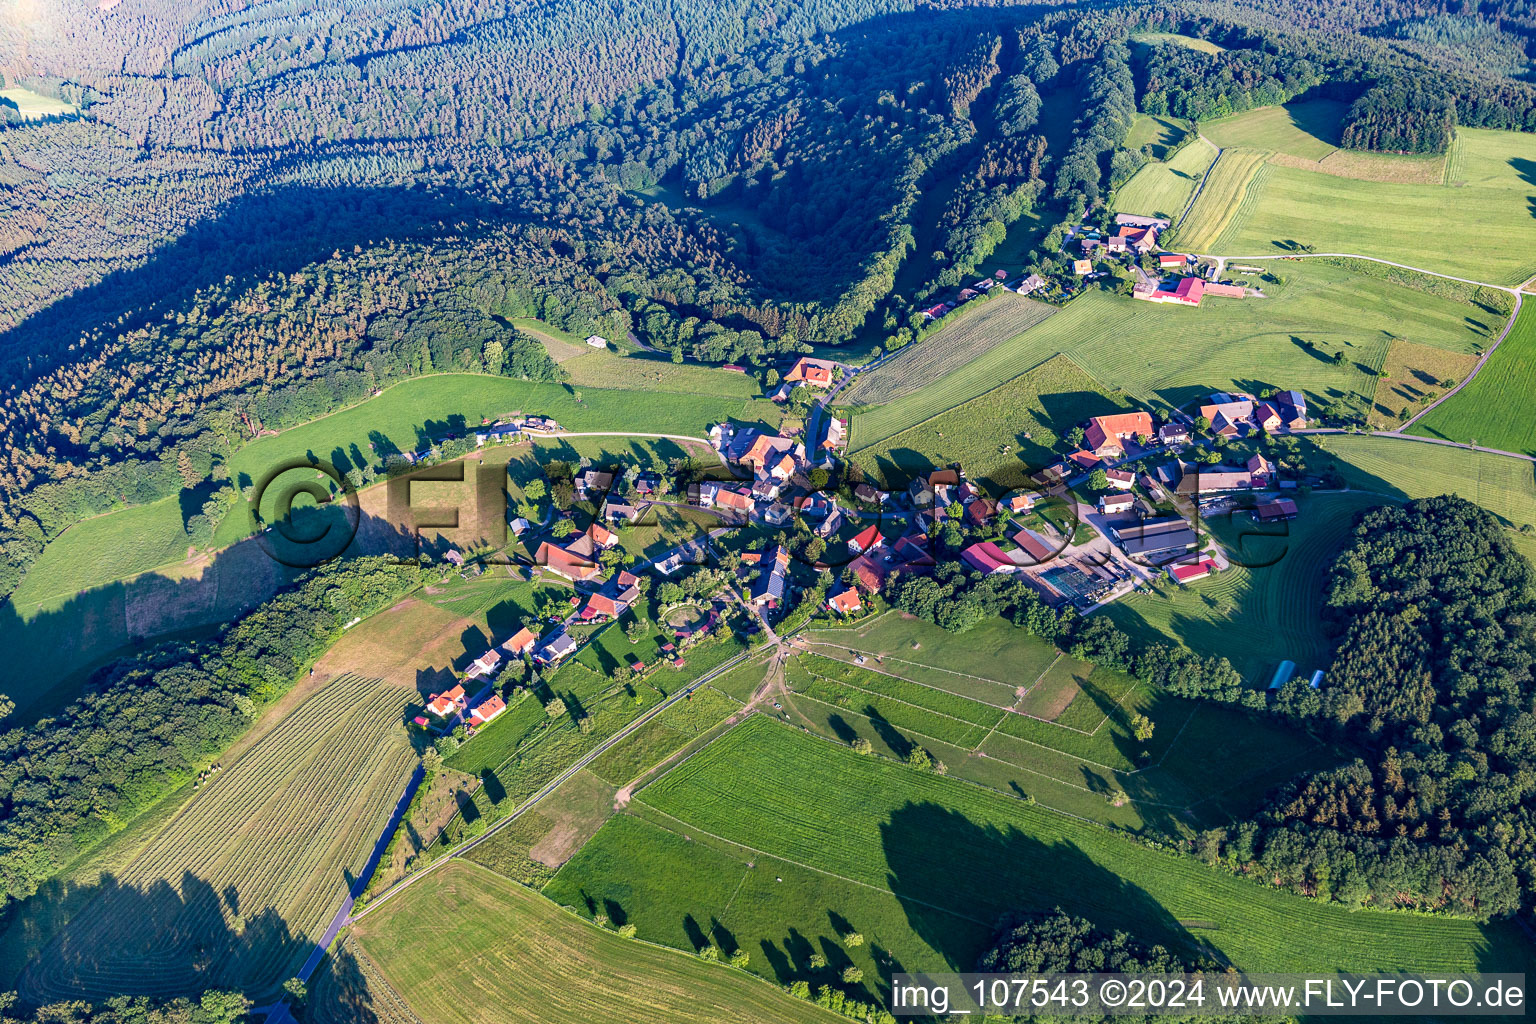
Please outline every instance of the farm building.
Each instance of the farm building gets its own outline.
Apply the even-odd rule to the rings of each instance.
[[[1294,500],[1281,498],[1258,505],[1254,511],[1254,518],[1261,522],[1274,522],[1295,519],[1298,513],[1298,508]]]
[[[875,558],[866,552],[848,564],[854,575],[857,585],[872,593],[879,591],[893,567],[891,560],[887,557]]]
[[[1171,289],[1142,284],[1137,284],[1133,289],[1133,298],[1141,300],[1162,303],[1173,303],[1191,306],[1198,306],[1206,288],[1205,283],[1196,277],[1185,277],[1179,281],[1177,285]]]
[[[1160,269],[1168,270],[1171,269],[1182,269],[1187,266],[1189,259],[1187,255],[1176,253],[1165,253],[1159,253],[1158,260]]]
[[[601,336],[594,335],[586,337],[585,341],[588,346],[596,348],[606,348],[608,344],[607,340]]]
[[[1013,535],[1012,539],[1036,565],[1055,559],[1058,551],[1036,534],[1026,529],[1021,529]]]
[[[1098,456],[1114,453],[1123,453],[1125,440],[1153,435],[1152,418],[1148,412],[1139,411],[1091,418],[1085,433],[1084,443],[1087,450]]]
[[[832,382],[836,364],[832,361],[801,357],[782,379],[790,383],[804,383],[811,386],[824,388],[829,386]]]
[[[542,542],[536,555],[536,562],[551,572],[573,582],[584,582],[601,574],[601,567],[589,560],[571,553],[549,542]]]
[[[759,575],[752,583],[750,590],[750,601],[755,606],[769,605],[776,606],[783,601],[790,554],[781,548],[776,546],[762,553],[759,561],[760,571]]]
[[[755,502],[751,495],[736,489],[720,488],[716,495],[714,505],[721,509],[746,515],[750,515],[755,509]]]
[[[1159,230],[1166,230],[1171,224],[1171,220],[1155,217],[1122,213],[1115,216],[1115,223],[1117,227],[1126,226],[1144,228],[1153,228]]]
[[[836,417],[831,417],[828,424],[827,435],[821,444],[822,448],[829,451],[840,449],[845,446],[847,435],[847,421]]]
[[[1169,573],[1173,580],[1180,584],[1186,584],[1205,578],[1218,570],[1215,562],[1208,558],[1202,558],[1198,562],[1173,565],[1168,568]]]
[[[1277,668],[1272,678],[1269,689],[1277,689],[1289,682],[1296,668],[1295,662],[1289,660],[1283,660]]]
[[[1168,555],[1189,550],[1195,547],[1198,542],[1198,536],[1185,520],[1178,516],[1159,519],[1135,520],[1111,526],[1111,533],[1128,555],[1149,560],[1158,560]]]
[[[988,574],[1012,571],[1017,567],[996,544],[991,542],[978,542],[962,550],[961,557],[971,567]]]

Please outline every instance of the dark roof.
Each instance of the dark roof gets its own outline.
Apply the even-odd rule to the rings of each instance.
[[[1133,529],[1116,533],[1127,554],[1135,555],[1174,550],[1182,550],[1193,546],[1199,541],[1196,533],[1186,525],[1181,529],[1149,534],[1138,533]]]

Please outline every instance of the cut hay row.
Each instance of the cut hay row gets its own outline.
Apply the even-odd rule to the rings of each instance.
[[[145,849],[119,877],[116,888],[97,897],[26,972],[21,986],[31,999],[100,998],[119,992],[160,996],[189,993],[211,985],[269,993],[306,956],[316,934],[345,893],[347,872],[358,873],[402,786],[413,757],[399,722],[412,693],[374,680],[342,676],[309,699],[242,758],[219,775]]]
[[[1216,160],[1194,204],[1177,227],[1176,244],[1192,251],[1207,252],[1249,190],[1250,185],[1263,163],[1263,152],[1225,148]]]

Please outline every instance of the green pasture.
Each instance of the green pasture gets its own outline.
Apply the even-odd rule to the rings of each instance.
[[[1528,455],[1536,455],[1536,422],[1529,414],[1531,396],[1536,395],[1536,301],[1524,305],[1513,327],[1476,376],[1459,392],[1434,409],[1410,429],[1412,433]]]
[[[1527,194],[1536,186],[1536,136],[1526,133],[1458,127],[1451,147],[1445,178],[1447,185],[1480,188],[1499,188]]]
[[[870,947],[889,952],[905,970],[968,970],[985,946],[1000,915],[1012,911],[1063,909],[1187,953],[1206,943],[1244,970],[1299,971],[1322,963],[1341,971],[1530,969],[1530,948],[1512,924],[1487,926],[1450,918],[1350,911],[1283,893],[1213,870],[1193,859],[1147,849],[1100,828],[1005,795],[852,751],[756,716],[640,792],[630,814],[612,819],[545,889],[554,900],[637,924],[641,937],[689,948],[699,931],[720,930],[741,948],[754,950],[754,968],[781,982],[801,977],[810,951],[865,966],[865,978],[885,977],[867,967]],[[857,930],[865,945],[849,947],[842,937]]]
[[[870,473],[895,488],[932,467],[959,461],[972,479],[985,480],[1001,490],[1019,487],[1027,475],[1056,460],[1060,438],[1078,422],[1125,409],[1130,403],[1108,394],[1098,382],[1068,357],[1055,356],[980,396],[875,443],[866,442],[859,417],[854,422],[855,459]]]
[[[67,102],[40,94],[24,87],[12,86],[0,89],[0,101],[7,101],[16,107],[23,119],[29,120],[76,113],[78,108]]]
[[[1383,494],[1402,500],[1453,493],[1480,505],[1516,527],[1536,523],[1536,465],[1527,460],[1402,438],[1345,434],[1341,435],[1315,435],[1309,439],[1318,451],[1307,459],[1309,467],[1335,466],[1351,488]]]
[[[1169,161],[1154,160],[1141,167],[1126,183],[1116,190],[1113,200],[1114,209],[1149,216],[1158,216],[1177,222],[1198,184],[1217,157],[1217,150],[1201,138],[1196,138],[1181,149]]]
[[[1137,150],[1150,146],[1151,158],[1160,161],[1166,159],[1167,152],[1184,136],[1186,129],[1176,121],[1170,118],[1138,113],[1135,117],[1124,144],[1126,149]]]
[[[1131,35],[1131,42],[1149,45],[1173,45],[1210,54],[1223,53],[1224,47],[1209,40],[1177,33],[1163,32],[1142,32]]]
[[[1041,322],[1056,312],[1055,307],[1007,291],[981,300],[974,300],[951,313],[920,341],[911,344],[880,366],[862,373],[840,400],[855,408],[880,405],[912,393],[950,372],[971,362]]]
[[[595,928],[533,892],[478,865],[458,860],[352,926],[353,934],[415,1013],[440,1024],[504,1024],[508,1021],[538,1021],[544,1024],[587,1024],[597,1020],[665,1021],[669,1024],[756,1024],[769,1020],[795,1024],[830,1023],[840,1019],[810,1003],[794,999],[744,972]]]
[[[1470,352],[1487,345],[1503,327],[1499,316],[1456,291],[1415,287],[1385,275],[1359,273],[1322,261],[1279,261],[1247,279],[1266,293],[1267,298],[1211,299],[1194,309],[1142,302],[1104,291],[1087,291],[1049,319],[907,397],[855,414],[851,430],[854,455],[898,446],[897,435],[1016,378],[1020,366],[1035,366],[1059,353],[1066,354],[1104,388],[1153,407],[1181,407],[1218,390],[1261,390],[1264,386],[1301,389],[1320,411],[1336,404],[1363,409],[1375,391],[1377,372],[1395,339],[1457,352]],[[964,441],[994,460],[998,443],[1022,444],[1022,439],[996,436],[1012,419],[1012,412],[996,413],[993,401],[972,407],[981,417],[1002,415],[1000,421],[981,423],[988,435]],[[935,425],[948,442],[955,442],[954,430]]]
[[[1217,164],[1218,174],[1231,156],[1233,172],[1203,190],[1178,238],[1179,244],[1201,252],[1236,256],[1287,253],[1308,245],[1318,252],[1350,253],[1395,261],[1434,272],[1506,285],[1519,284],[1536,272],[1536,225],[1527,196],[1516,188],[1482,185],[1451,189],[1441,184],[1365,181],[1257,160],[1239,150],[1228,150]],[[1257,169],[1244,177],[1240,171],[1251,164]]]

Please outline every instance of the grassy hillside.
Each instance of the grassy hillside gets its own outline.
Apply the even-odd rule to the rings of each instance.
[[[1536,420],[1529,415],[1530,397],[1536,394],[1536,302],[1526,302],[1509,333],[1476,377],[1464,388],[1415,424],[1412,433],[1536,456]]]
[[[409,889],[354,926],[351,933],[419,1016],[436,1024],[485,1024],[516,1021],[543,1024],[583,1024],[595,1020],[619,1020],[641,1024],[757,1024],[767,1020],[804,1024],[842,1019],[764,984],[743,972],[598,930],[537,895],[476,865],[458,861]]]
[[[1200,653],[1227,656],[1251,684],[1266,685],[1281,660],[1294,660],[1300,674],[1329,666],[1332,651],[1321,618],[1323,591],[1331,562],[1347,538],[1356,512],[1381,503],[1383,498],[1364,494],[1317,495],[1302,502],[1297,520],[1260,530],[1236,514],[1231,521],[1205,520],[1236,558],[1253,567],[1233,566],[1216,577],[1185,588],[1163,581],[1155,592],[1131,594],[1113,603],[1102,612],[1138,640],[1181,643]]]
[[[1311,438],[1320,453],[1308,459],[1309,466],[1335,465],[1350,486],[1407,499],[1453,493],[1481,505],[1515,526],[1536,523],[1536,466],[1525,460],[1393,437],[1346,435],[1322,435]]]
[[[1217,150],[1207,142],[1198,138],[1185,146],[1166,163],[1159,160],[1146,164],[1115,192],[1112,205],[1119,211],[1166,218],[1172,221],[1178,220],[1198,184],[1217,156]]]
[[[1518,284],[1536,272],[1536,222],[1528,215],[1528,185],[1520,171],[1530,142],[1512,133],[1487,132],[1460,143],[1449,170],[1382,181],[1368,181],[1329,172],[1328,161],[1361,158],[1334,154],[1312,168],[1299,156],[1275,157],[1258,149],[1226,149],[1178,236],[1178,244],[1203,252],[1236,255],[1260,255],[1290,251],[1307,244],[1322,252],[1348,252],[1401,262],[1431,271],[1508,285]],[[1282,139],[1284,125],[1250,123],[1232,130],[1237,139],[1303,149]],[[1453,189],[1441,182],[1451,178],[1476,181]],[[1473,239],[1490,240],[1489,244],[1468,244]]]
[[[1297,387],[1321,410],[1342,402],[1364,411],[1377,387],[1376,375],[1395,339],[1462,354],[1483,346],[1503,327],[1499,319],[1459,294],[1430,292],[1374,274],[1360,274],[1318,261],[1269,264],[1267,277],[1249,276],[1269,298],[1211,299],[1194,309],[1146,303],[1101,291],[1087,291],[1050,318],[917,391],[879,407],[858,412],[853,419],[853,451],[896,446],[895,435],[989,391],[1057,353],[1065,353],[1104,387],[1152,405],[1181,406],[1217,390]]]
[[[940,327],[874,369],[862,373],[839,399],[856,408],[884,404],[914,392],[948,373],[985,355],[997,346],[1017,337],[1057,311],[1050,305],[1005,292],[982,302],[973,302],[951,313]]]
[[[1340,128],[1348,103],[1321,99],[1276,106],[1263,107],[1201,124],[1201,133],[1219,147],[1265,151],[1272,162],[1344,177],[1374,181],[1440,184],[1446,157],[1440,155],[1410,156],[1339,149]]]
[[[546,888],[551,898],[637,924],[641,938],[688,945],[691,931],[722,933],[754,953],[755,967],[782,981],[808,976],[806,953],[823,950],[835,970],[846,962],[863,968],[867,986],[886,976],[869,954],[872,949],[912,970],[968,969],[988,941],[997,918],[1008,911],[1062,908],[1184,951],[1206,943],[1244,969],[1286,971],[1326,964],[1340,970],[1529,969],[1530,950],[1513,925],[1482,926],[1463,920],[1344,910],[1271,890],[1212,870],[1196,861],[1140,847],[1107,831],[1003,795],[842,748],[756,716],[641,792],[630,814],[613,818]],[[846,945],[842,936],[857,931],[865,937],[862,946]]]
[[[978,397],[901,432],[872,443],[865,443],[863,418],[855,418],[852,438],[857,462],[892,488],[904,487],[912,476],[934,466],[960,461],[973,478],[986,480],[1005,489],[1018,486],[1022,476],[1054,461],[1059,438],[1077,422],[1123,409],[1128,403],[1106,393],[1103,387],[1068,357],[1056,356]]]

